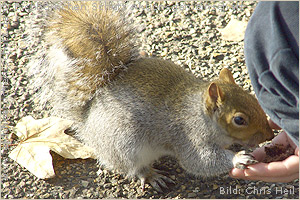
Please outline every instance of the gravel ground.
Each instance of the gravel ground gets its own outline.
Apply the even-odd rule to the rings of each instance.
[[[32,198],[64,198],[68,199],[81,198],[93,199],[100,198],[231,198],[286,198],[299,199],[299,185],[298,180],[288,183],[266,183],[259,181],[248,181],[232,179],[227,175],[208,180],[197,178],[188,174],[171,158],[165,157],[154,164],[158,168],[164,170],[177,184],[170,185],[169,189],[162,194],[156,192],[147,184],[144,193],[139,187],[139,181],[128,179],[122,174],[107,170],[102,168],[97,175],[99,168],[95,160],[90,159],[84,160],[71,160],[65,159],[52,152],[56,177],[48,180],[41,180],[37,178],[8,157],[9,152],[14,148],[13,144],[18,142],[11,137],[12,129],[20,118],[31,115],[37,118],[48,117],[48,112],[32,102],[31,98],[33,91],[29,89],[29,83],[25,67],[30,57],[37,50],[25,42],[25,23],[31,11],[32,3],[28,2],[15,3],[11,2],[2,3],[1,33],[2,83],[5,87],[1,94],[2,107],[1,124],[5,126],[1,130],[1,199]],[[223,67],[228,67],[233,73],[237,83],[246,89],[253,93],[245,65],[243,50],[243,42],[231,42],[222,40],[218,29],[224,28],[232,18],[249,20],[257,2],[189,2],[177,3],[173,2],[149,3],[144,2],[140,5],[147,9],[137,9],[133,10],[137,24],[141,25],[142,30],[140,37],[143,45],[141,50],[145,51],[148,55],[169,59],[182,66],[192,71],[195,75],[210,79],[216,76]],[[3,24],[8,21],[8,25]],[[38,40],[34,42],[38,45]]]

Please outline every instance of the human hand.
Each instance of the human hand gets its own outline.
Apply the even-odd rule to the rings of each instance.
[[[236,178],[248,180],[261,180],[267,182],[289,182],[299,178],[299,149],[292,141],[285,132],[282,132],[272,140],[272,144],[281,144],[285,146],[289,145],[295,150],[293,155],[289,157],[282,161],[273,162],[269,163],[260,163],[248,166],[248,169],[243,170],[235,168],[231,170],[230,175],[232,178]],[[256,160],[261,161],[265,158],[266,155],[263,147],[257,149],[253,152],[253,156],[254,156]],[[274,122],[270,121],[269,123],[271,127],[276,129],[280,128]]]

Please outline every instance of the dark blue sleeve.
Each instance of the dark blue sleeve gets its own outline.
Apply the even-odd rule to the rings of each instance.
[[[253,87],[259,102],[264,110],[276,124],[283,128],[296,144],[299,146],[299,2],[293,1],[288,2],[259,2],[248,24],[245,35],[245,54],[246,62]]]

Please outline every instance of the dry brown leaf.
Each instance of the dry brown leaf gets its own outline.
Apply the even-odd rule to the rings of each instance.
[[[230,21],[224,29],[219,29],[222,35],[222,39],[224,40],[231,41],[237,41],[235,42],[241,41],[244,39],[245,31],[247,26],[247,22],[243,20],[244,21],[240,21],[236,19],[232,18],[231,19]]]
[[[64,131],[72,125],[73,121],[62,119],[57,117],[53,117],[37,120],[30,116],[28,116],[21,119],[15,127],[16,135],[20,138],[21,142],[19,144],[8,156],[27,169],[36,176],[42,179],[55,177],[55,175],[52,163],[52,158],[49,150],[51,150],[66,158],[73,159],[80,158],[84,159],[89,158],[95,158],[93,150],[86,146],[85,146],[74,138],[64,133]]]

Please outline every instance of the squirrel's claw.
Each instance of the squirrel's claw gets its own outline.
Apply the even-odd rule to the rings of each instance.
[[[148,167],[150,168],[145,169],[144,167],[143,172],[144,172],[142,176],[140,176],[141,184],[142,191],[144,191],[146,181],[158,192],[163,193],[163,189],[168,189],[167,183],[175,184],[175,182],[171,179],[168,177],[164,175],[161,174],[163,173],[159,170],[152,168]],[[148,173],[145,173],[146,172]]]
[[[161,175],[161,171],[156,169],[152,169],[151,177],[148,177],[149,181],[149,182],[153,188],[157,191],[161,193],[163,193],[163,189],[168,189],[167,183],[170,183],[175,184],[175,182],[173,180],[166,176],[162,174]]]
[[[238,152],[234,157],[233,159],[233,163],[234,167],[239,169],[243,169],[243,170],[247,168],[248,165],[250,165],[258,163],[257,159],[256,161],[255,159],[252,155],[243,150],[243,151]]]
[[[143,177],[140,178],[141,184],[141,188],[142,192],[144,192],[145,186],[145,180],[147,180]]]
[[[167,186],[165,183],[167,182],[171,184],[175,184],[173,185],[177,184],[170,178],[162,174],[164,173],[160,170],[153,168],[152,169],[156,175],[156,176],[160,176],[158,177],[160,178],[158,182],[161,183],[162,181],[164,185],[166,185],[165,188],[167,188]]]
[[[163,191],[160,186],[157,182],[156,180],[151,180],[150,183],[151,185],[157,192],[162,193],[163,193]]]

